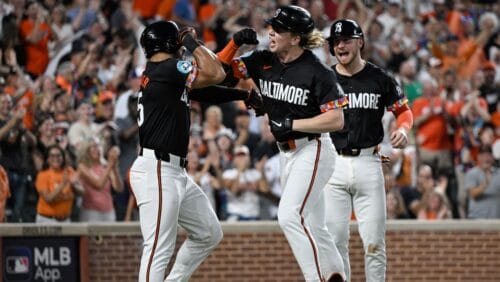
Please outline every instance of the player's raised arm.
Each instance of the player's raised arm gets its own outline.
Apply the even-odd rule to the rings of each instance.
[[[189,27],[182,30],[179,35],[179,39],[183,46],[184,46],[191,52],[196,62],[197,72],[196,77],[191,86],[191,88],[201,88],[220,83],[225,79],[225,73],[221,63],[215,54],[205,47],[200,45],[196,40],[196,33],[193,28]]]

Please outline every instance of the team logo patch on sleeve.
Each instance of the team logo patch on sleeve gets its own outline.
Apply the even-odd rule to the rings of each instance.
[[[193,68],[193,66],[191,62],[187,61],[178,61],[177,64],[177,70],[181,73],[186,74],[190,72]]]

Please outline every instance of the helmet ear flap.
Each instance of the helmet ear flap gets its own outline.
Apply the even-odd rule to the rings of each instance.
[[[333,56],[335,56],[334,45],[333,39],[330,38],[326,41],[328,42],[330,54]]]

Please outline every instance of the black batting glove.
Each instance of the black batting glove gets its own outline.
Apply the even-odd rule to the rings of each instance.
[[[293,120],[290,118],[285,118],[283,119],[270,119],[270,123],[271,129],[275,136],[281,136],[286,134],[292,131],[293,125]]]
[[[233,37],[234,43],[238,46],[240,46],[244,44],[250,44],[254,45],[260,43],[257,39],[257,34],[255,30],[251,28],[243,28],[234,34]]]
[[[265,112],[263,108],[263,101],[262,97],[258,92],[253,89],[251,89],[249,93],[248,97],[244,102],[247,108],[248,109],[252,109],[256,112],[256,116],[261,116],[265,114]]]

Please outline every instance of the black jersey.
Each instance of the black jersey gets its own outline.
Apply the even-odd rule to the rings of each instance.
[[[190,62],[173,59],[169,59],[161,62],[148,62],[142,80],[141,89],[139,93],[138,107],[139,115],[138,119],[140,143],[141,147],[157,150],[167,153],[171,153],[182,157],[186,157],[188,147],[190,122],[189,103],[187,89],[196,77],[196,69]]]
[[[379,67],[369,62],[367,62],[364,68],[360,71],[352,76],[345,76],[337,72],[334,65],[333,68],[336,73],[338,81],[349,100],[349,104],[344,109],[344,126],[342,130],[330,134],[337,149],[361,149],[377,145],[382,141],[384,133],[383,125],[381,121],[386,109],[392,110],[406,104],[407,100],[397,82],[383,70]]]
[[[276,55],[266,50],[250,52],[235,60],[239,74],[244,78],[252,78],[261,92],[263,99],[263,106],[269,117],[270,121],[277,118],[289,117],[293,119],[311,118],[323,112],[346,105],[347,101],[340,88],[335,77],[335,73],[327,66],[321,63],[317,57],[310,51],[306,50],[295,60],[286,64],[281,63]],[[301,138],[312,134],[293,131],[280,137],[274,134],[277,141]]]

